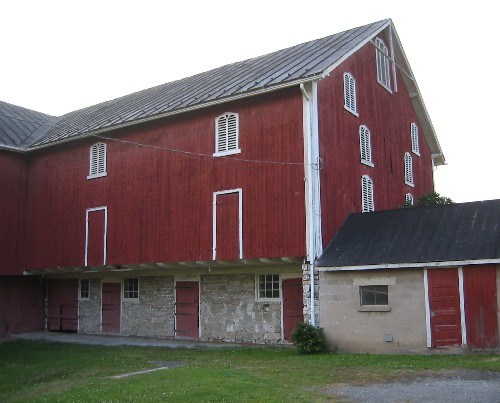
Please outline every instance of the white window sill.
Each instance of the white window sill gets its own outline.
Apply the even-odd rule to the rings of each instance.
[[[360,162],[365,165],[372,167],[374,167],[374,164],[372,162],[365,160],[361,159]]]
[[[391,310],[391,306],[389,305],[363,305],[357,309],[359,313],[360,312],[390,312]]]
[[[415,184],[407,181],[405,181],[405,183],[406,185],[412,187],[413,189],[415,185],[413,185]]]
[[[391,94],[392,94],[392,90],[391,88],[387,86],[383,83],[381,81],[377,80],[378,83],[386,90]]]
[[[349,108],[345,105],[344,104],[344,109],[352,114],[357,117],[359,117],[359,113]]]
[[[420,157],[420,153],[418,151],[412,150],[412,153]]]
[[[87,178],[87,179],[91,179],[107,176],[107,172],[103,172],[105,173],[101,173],[92,175],[88,175]]]
[[[239,149],[230,150],[221,152],[217,152],[212,155],[215,157],[222,157],[230,155],[238,154],[241,153],[241,149],[237,148]]]

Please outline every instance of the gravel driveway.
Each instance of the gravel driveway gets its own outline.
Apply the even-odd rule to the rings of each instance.
[[[342,402],[382,403],[411,403],[415,402],[438,403],[500,403],[500,373],[488,371],[444,371],[405,379],[395,382],[357,386],[344,386],[329,390],[331,394],[338,396]]]

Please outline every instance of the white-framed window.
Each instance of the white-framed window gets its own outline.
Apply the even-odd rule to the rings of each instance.
[[[375,40],[376,52],[377,79],[378,83],[379,83],[391,93],[390,67],[389,64],[389,53],[388,49],[385,44],[378,36]]]
[[[82,300],[86,300],[90,298],[90,280],[88,279],[80,279],[79,284],[79,299]]]
[[[412,194],[411,193],[407,193],[405,196],[405,205],[408,206],[413,206],[414,204],[414,198]]]
[[[241,152],[239,145],[239,114],[227,112],[223,114],[215,119],[215,149],[214,156],[222,156],[239,153]]]
[[[90,179],[105,176],[107,176],[106,165],[107,144],[100,142],[94,144],[90,147],[89,168],[89,174],[87,179]]]
[[[411,142],[412,152],[417,155],[420,156],[419,147],[419,143],[418,126],[413,121],[411,124]]]
[[[356,86],[354,77],[349,73],[343,73],[344,83],[344,108],[358,117],[357,107]]]
[[[372,157],[371,142],[371,135],[369,129],[365,125],[361,125],[359,128],[360,152],[360,161],[364,164],[373,167]]]
[[[381,305],[385,306],[389,305],[388,294],[388,285],[365,285],[363,286],[359,286],[360,306],[370,306]]]
[[[137,300],[139,297],[139,282],[138,278],[126,278],[124,279],[123,288],[123,298],[126,299],[133,299]]]
[[[371,178],[367,175],[363,175],[361,181],[361,188],[362,208],[362,212],[369,212],[374,211],[374,197],[373,182]]]
[[[405,183],[409,186],[414,187],[413,166],[412,158],[411,153],[407,152],[404,154],[404,158],[405,178]]]
[[[280,278],[278,274],[261,274],[256,276],[256,296],[258,300],[280,300]]]

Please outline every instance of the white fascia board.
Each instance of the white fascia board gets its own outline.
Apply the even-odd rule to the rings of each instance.
[[[324,272],[349,271],[359,271],[383,269],[401,269],[424,268],[433,268],[452,267],[487,264],[500,264],[500,258],[495,259],[468,260],[456,261],[428,262],[418,263],[408,263],[386,264],[356,266],[334,267],[317,267],[317,271]]]

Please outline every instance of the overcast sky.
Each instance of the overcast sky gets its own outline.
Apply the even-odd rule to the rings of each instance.
[[[139,90],[188,76],[229,63],[242,60],[387,18],[392,18],[437,134],[448,165],[440,167],[435,172],[436,191],[458,202],[500,198],[498,155],[500,136],[495,117],[499,113],[500,75],[497,62],[498,52],[497,14],[491,0],[457,1],[422,0],[418,2],[394,1],[271,1],[165,1],[89,0],[85,1],[17,0],[2,3],[0,30],[2,57],[0,65],[0,100],[53,115],[59,115]]]

